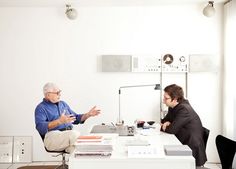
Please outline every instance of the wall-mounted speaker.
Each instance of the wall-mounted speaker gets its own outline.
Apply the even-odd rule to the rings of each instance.
[[[131,72],[132,68],[132,56],[130,55],[102,55],[102,72]]]
[[[214,55],[204,54],[192,54],[190,55],[189,56],[189,72],[217,72],[217,59]]]

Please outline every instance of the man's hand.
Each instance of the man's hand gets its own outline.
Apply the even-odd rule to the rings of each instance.
[[[86,113],[82,116],[81,121],[84,121],[90,117],[96,116],[99,115],[101,110],[95,108],[97,107],[95,106],[90,110],[88,110],[90,111]]]
[[[63,113],[62,113],[59,119],[59,122],[60,120],[61,124],[68,123],[72,123],[77,119],[75,117],[70,115],[66,115]]]
[[[95,106],[87,113],[89,117],[94,116],[98,116],[96,115],[100,114],[100,110],[95,108],[97,107]]]
[[[166,122],[161,125],[163,131],[165,131],[167,127],[171,124],[169,121]]]
[[[77,119],[73,116],[69,115],[65,115],[65,113],[62,113],[60,117],[56,120],[52,121],[48,123],[48,129],[51,129],[56,127],[62,124],[67,123],[72,123]]]

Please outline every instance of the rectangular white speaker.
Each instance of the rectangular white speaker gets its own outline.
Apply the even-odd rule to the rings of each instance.
[[[102,72],[131,72],[132,68],[132,56],[130,55],[102,55]]]
[[[189,72],[217,72],[217,60],[216,56],[207,54],[193,54],[189,56]]]

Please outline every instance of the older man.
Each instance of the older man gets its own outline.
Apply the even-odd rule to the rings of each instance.
[[[60,100],[61,91],[57,85],[53,83],[46,83],[43,88],[44,98],[42,102],[38,104],[35,110],[35,120],[36,128],[38,131],[44,142],[44,144],[47,150],[56,151],[60,151],[64,150],[70,154],[74,149],[74,144],[76,140],[80,133],[72,129],[74,124],[84,123],[84,121],[90,117],[100,114],[100,110],[96,109],[96,105],[88,112],[84,114],[77,114],[68,106],[66,102]]]

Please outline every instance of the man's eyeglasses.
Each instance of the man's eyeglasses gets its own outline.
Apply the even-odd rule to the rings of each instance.
[[[168,97],[170,98],[165,97],[163,97],[164,100],[168,100],[172,98]]]
[[[61,90],[60,90],[56,92],[47,92],[49,93],[59,95],[61,92]]]

